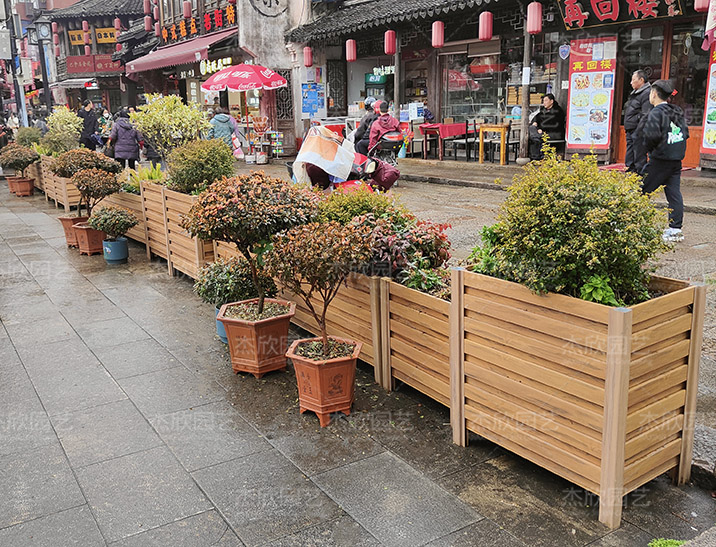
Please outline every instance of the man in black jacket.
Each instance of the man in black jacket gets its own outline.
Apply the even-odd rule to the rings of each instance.
[[[643,174],[647,160],[644,144],[643,128],[649,113],[653,107],[650,101],[651,86],[644,71],[638,70],[632,74],[631,83],[633,90],[629,96],[625,106],[624,117],[624,124],[627,148],[625,160],[627,171]]]
[[[663,239],[668,242],[682,241],[684,237],[682,232],[683,214],[683,200],[680,190],[680,175],[689,132],[682,110],[678,107],[667,102],[674,90],[670,82],[665,80],[659,80],[651,85],[650,100],[653,107],[647,118],[643,128],[645,146],[649,156],[645,177],[642,189],[643,193],[652,193],[661,186],[665,186],[665,192],[669,207],[669,227],[664,231]]]
[[[550,92],[542,96],[542,105],[539,112],[532,120],[529,143],[530,151],[529,149],[530,158],[534,160],[538,160],[542,159],[543,134],[547,133],[548,141],[557,141],[557,150],[560,154],[563,150],[565,135],[566,116],[563,109],[557,102],[554,95]]]
[[[78,112],[78,116],[83,119],[83,127],[80,136],[80,144],[91,150],[96,150],[97,142],[91,137],[94,135],[99,133],[99,126],[97,117],[94,111],[94,106],[91,100],[88,99],[83,102],[83,108]]]
[[[380,116],[374,109],[375,104],[380,102],[371,97],[368,97],[365,102],[366,113],[361,120],[354,137],[355,149],[359,154],[367,155],[368,151],[370,131],[372,125]]]

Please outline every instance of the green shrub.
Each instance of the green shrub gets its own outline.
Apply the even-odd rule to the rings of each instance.
[[[552,292],[581,297],[583,287],[593,284],[596,276],[603,297],[613,291],[614,301],[629,305],[649,299],[648,286],[653,257],[668,248],[660,239],[666,223],[666,213],[657,209],[647,196],[641,194],[640,177],[611,170],[599,170],[595,156],[565,161],[557,160],[554,151],[548,151],[544,161],[528,165],[523,174],[517,176],[502,207],[496,224],[483,233],[483,246],[473,250],[471,270],[521,283],[538,293]],[[584,294],[595,295],[594,290],[585,290]]]
[[[224,304],[242,301],[259,297],[258,292],[254,286],[250,266],[244,258],[234,258],[226,260],[221,258],[200,270],[198,278],[193,289],[202,300],[218,308]],[[272,278],[262,271],[259,277],[265,296],[274,297],[277,293],[277,288]]]
[[[89,226],[94,229],[105,232],[109,240],[114,240],[125,235],[127,231],[138,224],[138,219],[133,213],[121,207],[103,206],[93,211],[88,221]]]
[[[450,300],[451,294],[451,278],[450,271],[445,267],[434,268],[430,266],[430,261],[421,257],[417,257],[415,261],[408,263],[406,267],[398,275],[398,282],[407,287],[436,297],[445,300]]]
[[[36,128],[32,127],[22,127],[18,129],[16,137],[16,142],[21,145],[29,147],[33,144],[39,143],[42,135],[40,130]]]
[[[58,131],[49,131],[46,135],[41,138],[40,143],[42,147],[47,151],[46,155],[57,156],[70,150],[78,148],[78,140],[74,135],[65,133]]]
[[[659,538],[660,539],[655,539],[648,543],[648,547],[679,547],[685,544],[687,542],[684,540],[679,540]]]
[[[365,189],[359,189],[353,192],[335,191],[319,203],[319,222],[325,222],[336,221],[343,225],[350,223],[354,218],[367,214],[373,214],[375,218],[390,218],[393,225],[398,227],[407,224],[413,217],[401,203],[392,195],[373,193]]]
[[[39,155],[32,149],[15,143],[11,143],[2,149],[0,156],[0,164],[4,169],[8,168],[12,169],[22,177],[24,177],[26,168],[39,159]]]
[[[78,143],[83,124],[83,122],[81,118],[64,106],[56,106],[51,114],[47,117],[48,133],[40,139],[41,145],[51,153],[47,155],[61,154],[78,147]]]
[[[99,169],[93,168],[91,169],[84,169],[77,172],[71,177],[71,181],[77,188],[81,196],[77,211],[77,216],[81,216],[82,204],[84,203],[87,208],[87,216],[91,215],[94,207],[103,199],[112,194],[120,191],[121,185],[116,174]]]
[[[122,170],[122,166],[114,160],[100,153],[82,148],[84,149],[74,149],[61,154],[52,164],[51,169],[53,173],[61,177],[71,177],[80,171],[88,169],[95,169],[104,171],[108,173],[118,173]]]
[[[219,139],[194,141],[172,151],[167,160],[170,179],[168,185],[173,190],[189,194],[203,191],[212,183],[222,178],[231,176],[234,171],[234,158],[231,148],[225,143]]]

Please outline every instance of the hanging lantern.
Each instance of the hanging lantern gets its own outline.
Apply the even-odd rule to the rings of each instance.
[[[116,17],[114,20],[114,27],[115,31],[121,31],[121,21],[119,17]]]
[[[185,0],[183,3],[183,17],[186,19],[191,18],[192,12],[192,4],[190,0]]]
[[[387,30],[384,35],[384,51],[386,55],[395,55],[397,48],[396,32],[393,30]]]
[[[709,8],[709,0],[695,0],[694,3],[694,7],[695,11],[699,13],[703,13],[708,12]]]
[[[54,35],[53,33],[53,44],[55,45],[59,45],[59,36],[56,32]]]
[[[156,22],[154,26],[155,36],[160,37],[161,35],[161,30],[160,23],[158,22]]]
[[[532,35],[542,33],[542,4],[539,2],[531,2],[527,8],[527,32]]]
[[[116,52],[120,52],[122,49],[122,45],[120,43],[116,43],[116,44],[115,48]]]
[[[435,21],[432,25],[432,48],[442,48],[444,45],[444,23],[441,21]]]
[[[153,8],[153,13],[154,19],[158,21],[160,18],[160,14],[158,5]]]
[[[153,26],[153,21],[151,16],[148,15],[144,17],[144,27],[146,32],[150,32],[152,30]]]
[[[54,48],[55,57],[58,58],[60,57],[60,47],[59,45],[55,45]]]
[[[88,21],[84,20],[83,22],[82,20],[82,29],[84,32],[88,32],[89,30],[89,25]]]
[[[150,15],[152,10],[151,5],[151,1],[149,0],[143,0],[143,11],[145,15]]]
[[[304,66],[307,67],[312,67],[313,63],[313,55],[312,48],[307,46],[303,48]]]
[[[91,49],[89,45],[85,45],[84,48],[84,52],[85,56],[90,56],[91,54]]]
[[[90,36],[89,32],[84,32],[83,35],[83,41],[85,45],[89,45],[90,43]]]
[[[480,14],[479,19],[479,24],[478,37],[480,41],[487,41],[492,40],[493,36],[493,12],[485,11]]]
[[[58,33],[59,27],[58,23],[54,22],[52,22],[51,26],[53,34],[54,33]]]
[[[228,0],[229,4],[236,4],[236,0]]]
[[[347,62],[355,62],[357,58],[357,51],[356,42],[353,38],[346,41],[346,58]]]

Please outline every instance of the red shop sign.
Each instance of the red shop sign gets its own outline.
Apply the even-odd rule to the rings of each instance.
[[[91,73],[95,71],[93,56],[68,56],[66,59],[67,74],[87,73]]]
[[[122,72],[122,67],[120,61],[112,61],[112,54],[101,54],[94,56],[95,64],[95,72]]]

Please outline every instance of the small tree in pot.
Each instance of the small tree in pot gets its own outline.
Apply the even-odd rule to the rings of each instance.
[[[226,260],[221,258],[201,269],[194,287],[195,292],[206,302],[213,305],[216,311],[215,316],[219,313],[220,308],[225,304],[257,298],[258,292],[254,285],[249,264],[244,258],[238,257]],[[274,297],[277,293],[277,288],[272,278],[264,272],[260,273],[260,283],[267,297]],[[224,343],[228,343],[226,332],[222,323],[216,320],[217,335]]]
[[[19,196],[28,196],[33,194],[34,186],[34,180],[25,178],[25,170],[33,163],[39,159],[39,155],[33,150],[24,146],[11,143],[5,147],[0,156],[0,164],[4,169],[9,168],[14,170],[16,174],[19,173],[19,176],[11,177],[7,177],[11,192]]]
[[[117,264],[126,263],[128,259],[128,247],[127,240],[124,236],[130,229],[138,224],[138,220],[136,216],[129,211],[121,207],[103,206],[91,212],[92,214],[87,223],[90,228],[102,232],[106,234],[106,238],[103,242],[103,252],[105,260],[110,264]]]
[[[356,222],[343,226],[334,221],[323,224],[314,223],[296,227],[275,237],[272,250],[267,259],[268,271],[285,287],[303,299],[315,320],[321,332],[320,338],[294,341],[286,356],[293,360],[298,383],[301,413],[311,409],[317,414],[322,428],[330,422],[330,413],[339,411],[349,414],[354,398],[355,366],[362,347],[361,343],[328,336],[326,322],[328,308],[349,274],[371,258],[371,229]]]
[[[316,213],[316,196],[308,189],[257,172],[250,174],[216,181],[205,191],[201,193],[181,225],[193,236],[205,240],[217,240],[235,244],[247,262],[258,297],[252,300],[224,305],[218,316],[226,328],[234,371],[250,372],[259,377],[268,371],[283,369],[286,365],[284,350],[288,340],[288,327],[295,308],[295,304],[278,300],[266,300],[266,292],[260,280],[263,275],[264,255],[274,234],[312,220]]]
[[[118,179],[117,175],[97,168],[80,170],[72,176],[71,181],[77,188],[81,195],[80,203],[85,202],[88,215],[92,216],[92,210],[101,200],[110,195],[117,192],[121,189],[121,184]],[[80,222],[73,225],[73,228],[81,254],[92,254],[103,252],[103,243],[105,236],[103,231],[95,230],[86,222]]]

